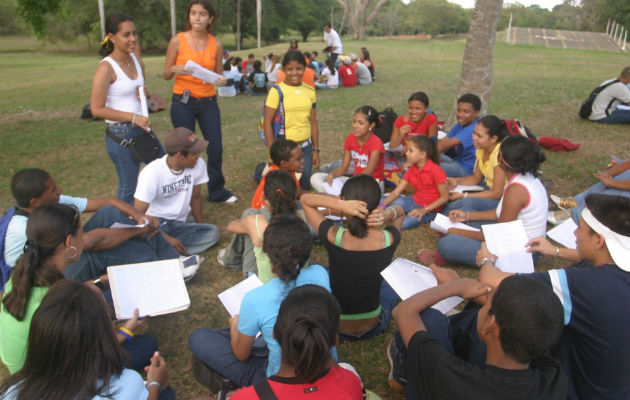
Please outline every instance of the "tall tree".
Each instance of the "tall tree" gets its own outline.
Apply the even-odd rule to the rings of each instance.
[[[462,94],[470,92],[478,95],[482,101],[481,115],[486,114],[492,86],[493,62],[493,52],[497,26],[501,12],[502,0],[477,0],[467,38],[463,59],[458,94],[458,99]],[[449,118],[448,125],[452,126],[455,119],[454,111]]]
[[[358,40],[365,40],[365,32],[367,27],[376,17],[380,8],[388,1],[386,0],[378,0],[375,4],[375,0],[337,0],[349,17],[354,34],[354,38]]]

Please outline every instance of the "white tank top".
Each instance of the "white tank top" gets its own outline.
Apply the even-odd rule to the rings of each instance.
[[[106,101],[106,106],[115,110],[138,114],[142,114],[141,104],[137,96],[137,86],[144,86],[144,81],[141,68],[134,53],[130,54],[135,66],[138,76],[135,80],[130,79],[122,70],[116,61],[109,56],[104,58],[101,62],[106,61],[112,66],[116,76],[116,80],[109,86]],[[106,120],[107,123],[116,123],[120,121],[114,121]]]
[[[520,174],[515,174],[510,180],[505,188],[505,192],[509,186],[515,184],[521,184],[526,190],[529,197],[529,202],[519,212],[517,219],[522,221],[528,239],[532,239],[538,237],[544,237],[546,233],[548,205],[547,193],[545,188],[539,179],[529,173],[524,175]],[[496,210],[498,217],[501,213],[504,195],[500,201]]]

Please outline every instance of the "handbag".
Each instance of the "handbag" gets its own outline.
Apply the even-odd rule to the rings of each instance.
[[[123,147],[128,148],[133,159],[138,162],[143,162],[147,164],[159,157],[162,152],[161,145],[156,135],[151,131],[149,132],[143,131],[143,133],[129,140],[120,138],[120,137],[114,134],[107,127],[106,131],[106,135],[111,139]]]

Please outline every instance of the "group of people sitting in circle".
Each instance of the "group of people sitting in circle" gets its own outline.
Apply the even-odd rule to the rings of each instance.
[[[545,157],[536,144],[526,137],[508,134],[501,119],[492,115],[480,116],[481,99],[470,93],[457,100],[457,123],[439,140],[436,116],[429,111],[429,97],[421,91],[410,95],[408,114],[397,118],[388,148],[373,132],[379,123],[376,110],[367,104],[355,110],[341,161],[329,172],[311,174],[320,161],[315,89],[302,82],[308,62],[299,50],[290,50],[281,60],[286,79],[267,93],[263,126],[270,162],[248,209],[226,227],[234,234],[229,245],[218,252],[218,263],[245,276],[256,274],[263,285],[245,294],[239,313],[230,319],[227,327],[198,328],[188,336],[197,378],[220,395],[227,388],[237,388],[232,399],[301,398],[362,399],[367,391],[354,367],[341,361],[335,345],[340,341],[368,340],[386,332],[393,316],[398,329],[383,354],[390,360],[389,386],[411,398],[518,398],[529,399],[628,398],[630,369],[630,181],[623,178],[628,161],[619,161],[601,177],[604,188],[591,188],[569,208],[567,199],[557,198],[558,205],[576,210],[576,249],[560,248],[545,238],[548,213],[547,191],[538,176]],[[17,172],[10,181],[16,205],[7,213],[1,258],[10,267],[0,307],[0,358],[12,374],[0,386],[0,399],[65,398],[174,399],[165,359],[159,353],[155,338],[135,333],[143,321],[137,309],[132,319],[114,323],[106,266],[194,256],[195,264],[181,270],[184,278],[191,278],[203,260],[197,256],[220,241],[218,227],[203,222],[201,186],[208,183],[210,201],[227,202],[234,196],[225,188],[221,167],[220,122],[208,120],[208,114],[219,116],[214,89],[193,80],[184,61],[210,45],[220,55],[223,49],[208,32],[215,15],[207,0],[193,0],[188,8],[187,30],[171,40],[163,74],[168,79],[176,76],[171,112],[174,128],[165,138],[163,154],[140,171],[115,142],[106,144],[121,180],[118,199],[66,197],[50,173],[34,167]],[[497,257],[486,248],[483,233],[452,228],[439,241],[436,250],[420,249],[417,258],[435,274],[438,285],[402,300],[380,274],[391,262],[402,239],[401,232],[429,222],[439,213],[472,226],[522,220],[534,264],[542,257],[561,257],[577,263],[569,268],[515,275],[497,269]],[[150,127],[150,119],[121,99],[135,98],[129,73],[142,78],[133,21],[116,15],[107,28],[111,59],[99,65],[93,87],[94,111],[108,120],[108,132],[129,139]],[[401,182],[388,194],[384,193],[384,158],[388,152],[402,162]],[[430,307],[453,295],[469,300],[461,311],[448,316]],[[439,266],[448,262],[470,266],[478,270],[478,279],[462,278],[453,270]],[[323,245],[328,255],[327,267],[309,261],[315,241]],[[272,120],[282,100],[285,117],[284,135],[274,135]],[[339,178],[343,181],[339,196],[310,192]],[[484,190],[472,193],[451,191],[458,185],[482,185]],[[123,229],[110,229],[113,222],[139,226]],[[195,121],[209,140],[194,136]],[[80,213],[95,212],[83,226]],[[208,151],[208,166],[199,155]],[[606,192],[617,185],[626,191]]]

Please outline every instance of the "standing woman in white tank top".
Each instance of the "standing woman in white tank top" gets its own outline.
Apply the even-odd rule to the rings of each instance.
[[[105,26],[107,35],[102,43],[100,53],[104,58],[98,66],[93,79],[91,98],[91,111],[94,116],[106,120],[108,133],[120,139],[130,140],[151,128],[150,118],[142,116],[141,104],[138,95],[138,88],[145,86],[144,77],[144,65],[140,56],[140,50],[135,25],[132,19],[124,14],[114,13],[107,17]],[[118,198],[133,205],[133,197],[136,186],[140,163],[134,160],[125,142],[113,139],[106,134],[105,139],[107,151],[116,169],[119,181],[118,188]]]

